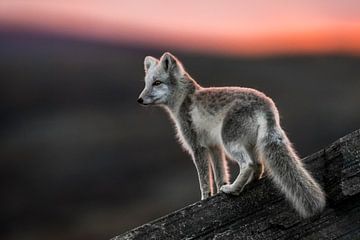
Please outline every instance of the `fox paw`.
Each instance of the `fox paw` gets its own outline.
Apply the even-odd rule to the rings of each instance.
[[[224,185],[220,187],[220,191],[224,193],[233,195],[237,196],[239,195],[241,191],[240,191],[237,189],[231,184],[228,184]]]
[[[202,192],[201,200],[204,200],[210,197],[211,196],[211,192],[204,192],[203,194]]]

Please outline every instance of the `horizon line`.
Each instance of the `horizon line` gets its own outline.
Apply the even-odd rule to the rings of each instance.
[[[92,41],[107,44],[112,44],[119,45],[123,44],[130,45],[134,47],[148,48],[156,50],[160,49],[194,53],[214,55],[234,56],[257,57],[277,55],[306,55],[339,54],[352,55],[356,56],[360,55],[360,33],[353,34],[352,29],[343,29],[343,33],[349,38],[341,43],[332,40],[326,41],[329,36],[335,36],[334,32],[330,30],[324,30],[316,32],[312,31],[303,31],[306,33],[293,32],[295,33],[269,34],[263,36],[235,39],[237,38],[223,38],[222,45],[214,46],[220,42],[213,39],[206,43],[201,42],[206,40],[207,36],[193,36],[189,38],[185,38],[175,39],[177,36],[164,36],[161,41],[152,39],[145,41],[140,38],[130,38],[119,35],[106,36],[80,32],[55,30],[51,28],[47,28],[36,26],[27,26],[23,24],[5,23],[0,23],[0,32],[32,33],[42,34],[86,41]],[[191,44],[180,44],[183,39],[191,42]],[[133,27],[133,29],[138,29],[138,27]],[[269,41],[267,45],[263,43]]]

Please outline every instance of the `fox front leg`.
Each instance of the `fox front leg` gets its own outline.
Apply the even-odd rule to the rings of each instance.
[[[211,196],[211,192],[210,181],[209,176],[210,178],[209,171],[209,153],[207,149],[202,147],[195,149],[193,155],[193,160],[195,164],[197,170],[199,181],[201,193],[201,199],[203,200]]]

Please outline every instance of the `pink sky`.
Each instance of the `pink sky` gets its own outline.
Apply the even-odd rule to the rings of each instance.
[[[356,54],[360,54],[360,0],[354,0],[328,0],[314,1],[306,0],[280,1],[258,0],[246,1],[192,0],[175,1],[145,0],[141,1],[131,0],[0,0],[0,26],[43,31],[114,42],[131,42],[135,44],[154,46],[169,50],[176,49],[212,53],[253,55],[258,54],[268,54],[292,52],[299,53],[308,52],[312,53],[337,51]]]

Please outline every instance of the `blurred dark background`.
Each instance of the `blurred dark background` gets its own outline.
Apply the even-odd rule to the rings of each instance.
[[[143,58],[147,55],[161,56],[161,50],[135,48],[77,40],[42,34],[3,32],[0,36],[1,111],[0,160],[2,233],[17,239],[51,239],[100,239],[107,238],[198,200],[200,196],[195,168],[190,158],[180,148],[174,136],[174,131],[168,118],[161,109],[139,107],[135,100],[143,87]],[[238,85],[259,89],[274,99],[281,113],[282,124],[302,157],[323,147],[347,133],[359,128],[360,118],[359,104],[360,100],[360,58],[339,55],[303,56],[290,56],[259,58],[221,57],[174,52],[184,63],[188,71],[204,86],[214,86]]]
[[[223,86],[232,85],[256,88],[274,99],[280,111],[283,126],[301,156],[306,156],[324,147],[344,135],[360,127],[360,55],[340,51],[269,54],[252,56],[237,54],[219,54],[215,52],[194,51],[184,48],[174,48],[133,43],[126,41],[118,42],[19,28],[0,27],[0,214],[1,218],[0,239],[108,239],[123,232],[199,200],[200,196],[196,171],[189,156],[182,151],[175,138],[174,130],[165,112],[157,108],[145,108],[138,105],[136,100],[144,84],[143,58],[149,54],[159,58],[164,51],[170,51],[182,61],[190,74],[203,86]]]

